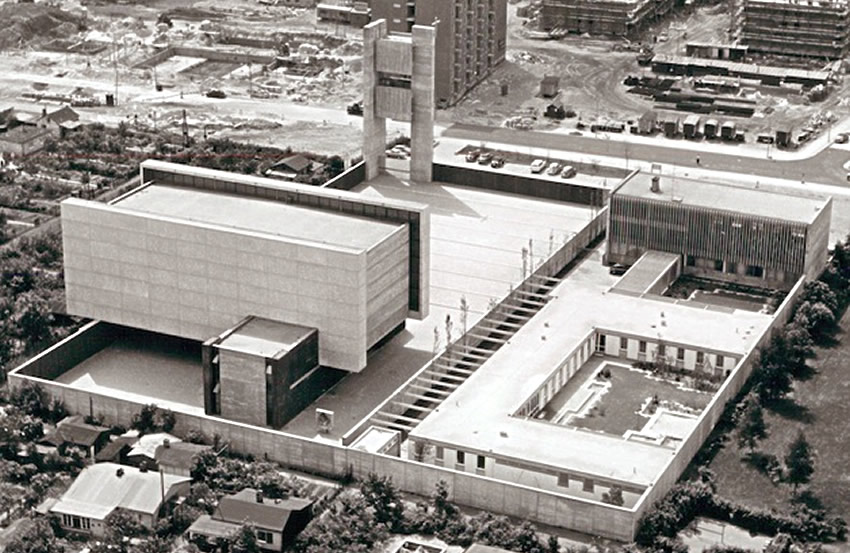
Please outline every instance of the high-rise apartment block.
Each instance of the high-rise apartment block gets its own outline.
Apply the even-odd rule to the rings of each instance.
[[[850,2],[844,0],[744,0],[738,14],[740,42],[749,46],[750,51],[793,56],[803,56],[832,59],[839,59],[845,56],[850,48]]]
[[[435,98],[438,106],[453,105],[491,73],[495,67],[505,59],[506,41],[507,0],[372,0],[372,20],[386,19],[389,32],[411,32],[414,25],[433,25],[437,27],[436,50]]]

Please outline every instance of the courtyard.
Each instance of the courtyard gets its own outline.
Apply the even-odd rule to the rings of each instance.
[[[660,409],[683,414],[688,418],[698,415],[710,402],[713,394],[689,389],[672,382],[654,377],[643,371],[633,369],[626,365],[599,357],[586,364],[573,378],[544,408],[547,418],[556,423],[624,437],[630,431],[639,432],[645,429],[653,416]],[[676,425],[665,419],[664,421],[653,421],[652,431],[661,431],[662,427],[669,426],[675,430]]]

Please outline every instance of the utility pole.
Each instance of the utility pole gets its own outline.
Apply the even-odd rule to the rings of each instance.
[[[118,52],[117,48],[118,46],[117,41],[113,33],[113,44],[114,48],[113,53],[113,64],[115,85],[114,102],[115,106],[119,104],[118,100],[119,79],[118,72]]]

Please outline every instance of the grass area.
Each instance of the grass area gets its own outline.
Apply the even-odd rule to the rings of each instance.
[[[585,417],[573,419],[570,424],[575,426],[622,436],[627,430],[640,430],[649,419],[639,414],[642,405],[656,394],[659,400],[675,402],[694,409],[703,410],[711,398],[712,394],[679,389],[672,383],[654,379],[639,371],[608,365],[611,375],[610,379],[611,387]]]
[[[850,381],[847,374],[850,363],[850,310],[842,318],[840,330],[832,347],[816,349],[817,357],[808,363],[815,369],[812,378],[795,383],[793,398],[765,410],[765,420],[768,425],[768,438],[759,445],[758,449],[783,459],[789,443],[796,437],[798,429],[802,429],[816,453],[814,474],[812,479],[811,490],[834,515],[850,518],[850,465],[848,461],[848,444],[850,440]],[[791,489],[789,485],[772,483],[769,478],[756,470],[744,459],[744,453],[738,448],[733,435],[713,459],[710,468],[716,473],[719,494],[732,500],[754,506],[789,511]]]

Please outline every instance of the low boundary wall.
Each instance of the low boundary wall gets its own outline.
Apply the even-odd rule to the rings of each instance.
[[[366,180],[366,170],[365,161],[360,161],[352,166],[344,172],[325,183],[320,187],[330,189],[350,191]]]
[[[437,482],[444,481],[448,484],[450,500],[462,505],[502,513],[543,524],[569,528],[590,534],[626,541],[631,541],[635,517],[634,510],[572,497],[405,459],[357,450],[337,444],[320,442],[270,429],[253,426],[209,416],[175,412],[175,434],[184,435],[193,429],[209,437],[217,434],[230,443],[233,452],[270,460],[295,469],[338,478],[348,474],[360,479],[376,473],[391,477],[398,487],[407,492],[425,496],[432,493]],[[130,425],[133,416],[142,408],[143,404],[86,390],[82,390],[26,373],[52,374],[51,366],[67,366],[76,339],[86,342],[99,336],[96,321],[14,370],[9,376],[10,386],[16,387],[27,381],[37,382],[51,398],[63,401],[69,413],[101,415],[108,424]]]
[[[700,416],[694,429],[682,444],[678,452],[669,462],[653,485],[649,487],[637,505],[636,525],[645,513],[670,490],[698,452],[721,417],[727,403],[738,394],[752,373],[754,364],[758,357],[760,348],[766,345],[776,330],[789,320],[795,303],[804,289],[805,277],[801,277],[788,294],[775,313],[772,323],[759,340],[741,360]]]
[[[502,173],[459,166],[433,163],[433,180],[441,182],[516,194],[530,197],[596,206],[601,207],[606,204],[609,193],[607,189],[582,185],[574,183],[557,181],[506,173]]]
[[[256,54],[234,51],[223,51],[209,48],[182,46],[171,46],[146,58],[132,67],[136,69],[150,68],[159,64],[174,56],[180,56],[202,58],[212,61],[233,63],[270,65],[276,63],[276,56],[272,54]]]

